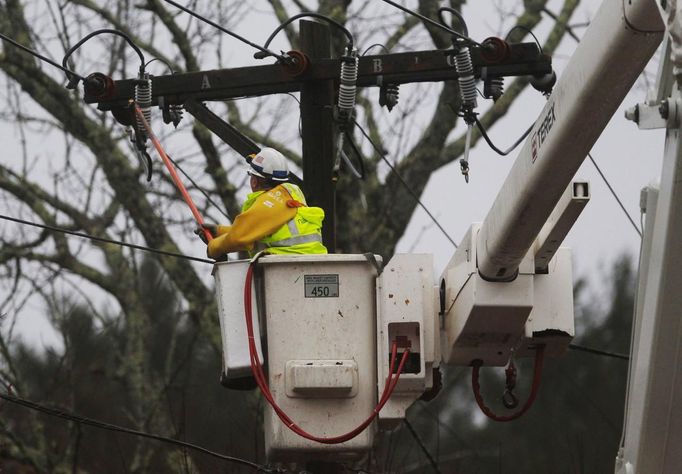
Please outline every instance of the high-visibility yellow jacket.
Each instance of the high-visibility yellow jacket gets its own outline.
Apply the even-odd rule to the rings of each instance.
[[[299,187],[290,183],[284,183],[266,191],[257,191],[249,194],[242,207],[242,211],[234,220],[232,226],[218,226],[217,237],[209,242],[207,252],[209,257],[218,258],[227,253],[246,249],[251,255],[266,248],[268,253],[277,254],[327,254],[327,249],[322,243],[321,229],[325,211],[318,207],[307,207],[305,198]]]

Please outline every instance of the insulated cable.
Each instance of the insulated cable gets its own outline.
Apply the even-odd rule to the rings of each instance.
[[[458,246],[445,230],[439,222],[422,202],[418,195],[416,193],[409,185],[390,162],[382,151],[374,142],[369,135],[359,123],[354,118],[354,123],[370,143],[376,152],[389,167],[406,189],[421,207],[449,241],[450,241],[456,249]]]
[[[196,18],[233,37],[259,50],[267,56],[272,56],[284,62],[288,62],[289,58],[283,55],[276,53],[248,40],[245,38],[204,17],[190,9],[179,4],[172,0],[162,0],[174,6]]]
[[[71,55],[93,37],[103,34],[113,34],[121,37],[132,47],[139,57],[140,63],[137,80],[134,87],[134,92],[135,100],[141,108],[147,121],[151,121],[152,90],[152,84],[151,77],[145,70],[147,64],[143,52],[133,41],[128,35],[118,30],[105,28],[94,31],[84,37],[73,46],[67,50],[62,60],[63,65],[65,68]],[[141,121],[137,118],[137,132],[133,141],[136,146],[136,152],[140,161],[144,163],[146,157],[148,164],[148,182],[151,178],[151,160],[145,150],[146,135],[145,135]],[[78,82],[67,73],[67,78],[69,82],[66,87],[68,89],[75,89]]]
[[[357,179],[362,179],[364,178],[363,174],[362,174],[355,168],[350,159],[347,155],[344,150],[340,149],[339,152],[340,157],[341,157],[353,176]]]
[[[66,67],[61,65],[54,61],[21,44],[9,37],[1,33],[0,34],[0,38],[17,47],[20,49],[49,64],[76,78],[80,81],[85,81],[84,77],[74,72]]]
[[[454,30],[442,24],[420,14],[414,11],[402,6],[390,0],[383,0],[384,2],[389,4],[430,24],[445,31],[450,34],[455,36],[463,40],[472,45],[475,45],[480,47],[484,47],[482,44],[474,40],[469,37]]]
[[[509,37],[513,31],[518,29],[526,32],[531,35],[534,39],[538,47],[541,54],[543,54],[543,51],[542,46],[539,41],[535,34],[528,28],[522,25],[515,25],[515,26],[511,28],[505,37],[505,41],[506,41],[510,38]]]
[[[569,348],[573,350],[585,352],[597,355],[600,355],[619,359],[626,360],[630,360],[630,356],[624,354],[607,351],[592,348],[576,344],[569,344]]]
[[[321,14],[312,12],[302,12],[287,19],[273,31],[264,44],[263,49],[264,51],[269,46],[271,42],[278,33],[292,22],[300,18],[309,17],[321,19],[335,26],[343,31],[348,40],[349,49],[353,50],[354,41],[354,37],[345,26],[333,19]],[[266,56],[263,56],[259,53],[255,53],[254,58],[261,59]]]
[[[433,457],[418,434],[409,421],[407,417],[403,418],[404,423],[417,443],[429,462],[433,470],[437,474],[441,474],[438,464]]]
[[[94,419],[86,417],[60,409],[50,407],[16,396],[0,393],[0,398],[6,401],[50,416],[101,429],[155,440],[191,449],[216,458],[250,467],[260,472],[272,473],[277,472],[262,465],[243,459],[218,453],[198,445],[167,437],[120,426]]]
[[[198,185],[194,179],[184,171],[174,159],[169,155],[167,155],[168,158],[173,165],[192,183],[198,191],[202,193],[208,202],[212,205],[224,216],[229,220],[231,220],[231,218],[226,211],[223,210],[210,196],[202,187]]]
[[[323,444],[337,444],[345,442],[354,438],[370,425],[391,396],[398,382],[409,355],[409,348],[405,348],[396,371],[395,366],[397,352],[397,342],[392,342],[389,373],[385,383],[384,388],[378,403],[369,416],[362,423],[352,430],[344,434],[332,437],[321,437],[310,434],[297,425],[277,404],[269,388],[256,347],[253,326],[253,312],[251,295],[252,291],[253,273],[257,257],[251,261],[247,271],[244,288],[244,306],[252,373],[263,395],[283,423],[292,431],[303,438]]]
[[[482,362],[479,358],[472,363],[472,387],[475,399],[479,407],[484,414],[495,421],[502,422],[506,422],[514,420],[523,415],[532,405],[537,395],[540,383],[544,357],[544,345],[538,345],[536,349],[533,378],[531,391],[525,403],[520,410],[510,415],[502,416],[495,414],[490,408],[486,406],[480,393],[479,372]]]
[[[73,46],[67,50],[63,58],[62,63],[63,67],[66,68],[68,60],[72,54],[91,38],[98,35],[106,33],[116,35],[122,37],[136,52],[140,60],[140,64],[139,73],[141,77],[144,73],[145,67],[145,59],[142,51],[132,40],[129,36],[122,32],[114,29],[101,29],[90,33],[84,37]],[[76,88],[71,77],[69,77],[70,72],[67,72],[67,78],[71,82],[67,88]]]
[[[478,119],[478,117],[475,117],[475,122],[482,136],[487,143],[491,149],[501,156],[505,156],[512,152],[519,144],[523,142],[533,129],[534,124],[529,127],[507,150],[503,151],[496,147],[488,135],[486,130],[482,124]]]
[[[384,48],[382,49],[388,54],[390,54],[390,52],[387,47],[383,44],[379,43],[374,43],[365,49],[361,56],[365,56],[370,50],[376,47]]]
[[[171,74],[171,75],[175,75],[175,72],[172,66],[169,62],[164,59],[156,57],[151,59],[145,63],[145,70],[153,61],[158,61],[164,64],[169,70]]]
[[[204,263],[214,264],[215,261],[207,259],[166,251],[129,243],[91,235],[58,227],[50,226],[7,216],[0,214],[0,219],[6,220],[21,224],[35,227],[54,232],[62,233],[88,239],[93,241],[121,246],[171,257],[179,258]]]
[[[450,7],[442,7],[438,9],[439,19],[443,25],[447,26],[443,13],[448,12],[457,18],[460,23],[460,27],[462,28],[462,34],[468,37],[469,33],[468,31],[468,27],[461,13],[455,9]]]
[[[342,151],[341,155],[345,162],[349,167],[351,171],[357,179],[364,179],[366,174],[364,162],[361,152],[355,143],[352,137],[348,131],[345,132],[347,141],[358,159],[360,169],[359,172],[351,162],[349,157]]]
[[[642,232],[637,226],[635,222],[631,216],[626,209],[622,202],[613,188],[597,164],[595,160],[592,156],[590,152],[588,152],[588,156],[595,167],[598,173],[601,177],[625,214],[637,233],[639,234],[640,238],[642,238]]]

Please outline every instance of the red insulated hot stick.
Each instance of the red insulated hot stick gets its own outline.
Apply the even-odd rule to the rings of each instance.
[[[202,228],[207,241],[213,240],[213,236],[208,230],[203,227],[204,223],[204,219],[199,212],[177,173],[175,168],[165,152],[159,141],[156,137],[138,105],[134,103],[135,113],[144,126],[149,137],[168,170],[174,183],[180,192],[183,198],[189,207],[196,221]]]

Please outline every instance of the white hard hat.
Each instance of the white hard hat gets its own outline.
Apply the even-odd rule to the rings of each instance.
[[[289,172],[287,160],[280,152],[272,148],[262,148],[257,154],[249,155],[247,161],[250,167],[247,172],[251,175],[275,181],[287,181],[289,177]]]

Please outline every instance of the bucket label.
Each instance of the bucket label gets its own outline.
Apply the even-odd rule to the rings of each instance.
[[[339,297],[339,274],[319,274],[317,275],[304,275],[304,296],[307,298]]]

